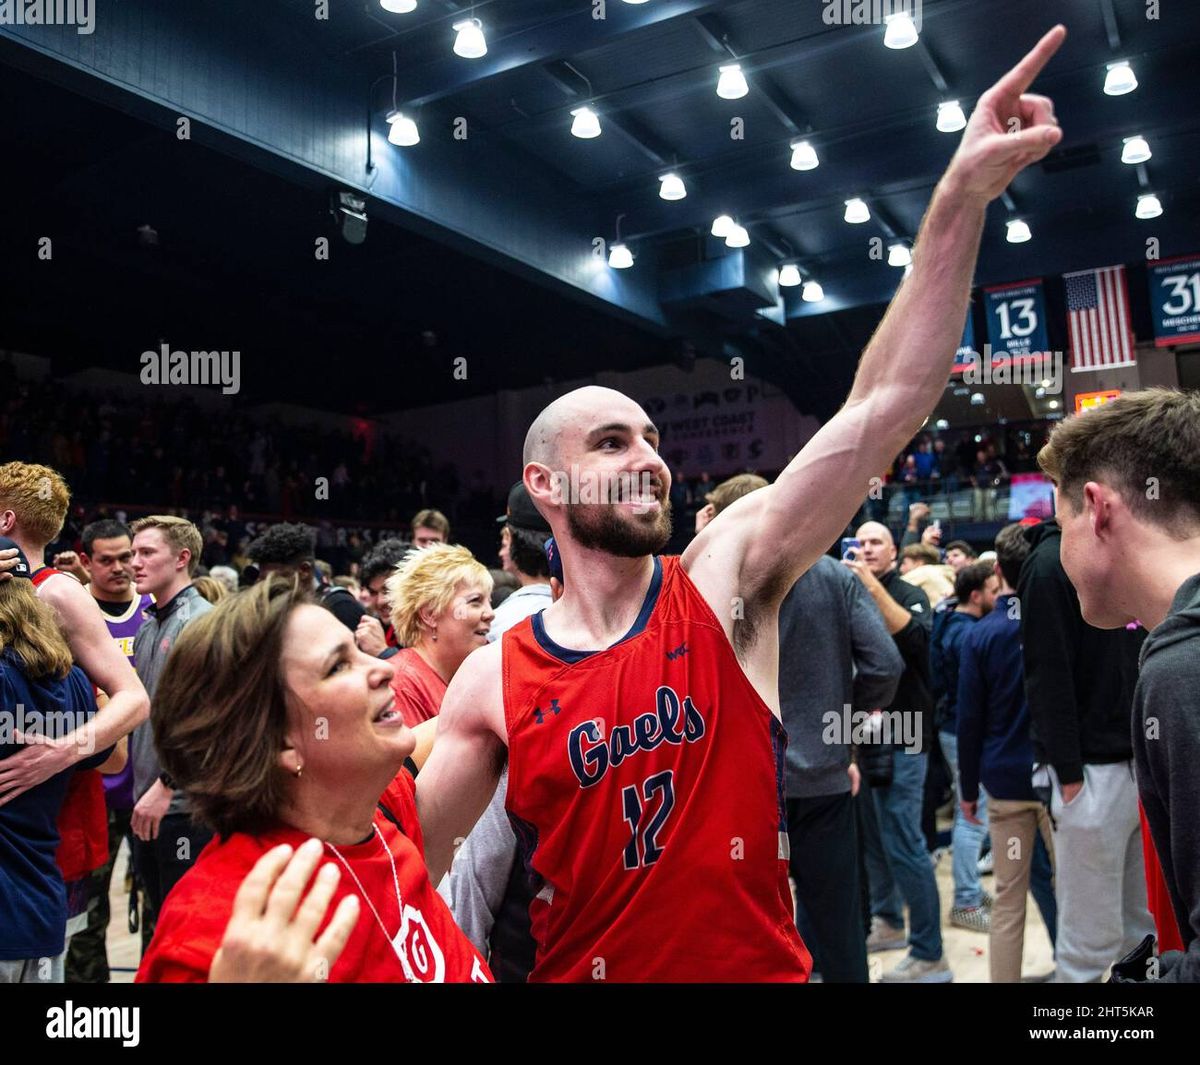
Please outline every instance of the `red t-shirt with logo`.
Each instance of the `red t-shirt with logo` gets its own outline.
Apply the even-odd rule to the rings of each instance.
[[[403,832],[379,809],[373,820],[394,860],[403,906],[398,905],[391,864],[377,833],[363,843],[337,847],[338,851],[353,870],[382,921],[382,927],[353,879],[327,846],[325,860],[335,863],[343,873],[320,931],[347,892],[359,895],[360,909],[357,924],[328,978],[333,982],[492,982],[487,965],[454,922],[450,911],[430,883],[423,855],[423,841],[416,812],[414,781],[407,771],[402,771],[383,794],[382,803],[403,827]],[[281,844],[301,845],[308,838],[305,833],[283,826],[258,836],[241,833],[213,840],[165,899],[154,936],[137,973],[136,982],[207,982],[211,962],[222,940],[240,883],[263,854]]]
[[[389,660],[396,669],[390,685],[396,700],[396,707],[409,727],[414,727],[422,722],[437,716],[448,686],[434,669],[412,648],[404,648]]]

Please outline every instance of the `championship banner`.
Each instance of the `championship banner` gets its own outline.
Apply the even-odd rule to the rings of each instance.
[[[1022,357],[1047,353],[1049,349],[1046,327],[1045,303],[1042,279],[1038,278],[985,289],[988,333],[994,360],[997,356]]]
[[[975,335],[972,309],[969,308],[965,323],[962,339],[956,351],[952,373],[960,373],[968,367],[978,362],[980,355],[975,343]]]
[[[1147,273],[1151,312],[1154,324],[1155,345],[1160,347],[1179,344],[1200,342],[1200,256],[1192,255],[1162,261],[1148,268]]]

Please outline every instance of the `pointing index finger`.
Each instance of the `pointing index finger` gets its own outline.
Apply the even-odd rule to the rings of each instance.
[[[1007,73],[1001,78],[996,87],[1006,93],[1010,92],[1019,95],[1025,92],[1060,46],[1067,33],[1065,26],[1059,24],[1046,33],[1033,48]]]

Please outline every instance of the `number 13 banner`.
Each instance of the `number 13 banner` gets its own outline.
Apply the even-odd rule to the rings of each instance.
[[[1160,347],[1200,341],[1200,255],[1165,260],[1148,268],[1147,272],[1152,316],[1154,321],[1155,345]]]
[[[1041,278],[985,288],[988,334],[994,360],[997,356],[1020,357],[1048,352],[1044,292]]]

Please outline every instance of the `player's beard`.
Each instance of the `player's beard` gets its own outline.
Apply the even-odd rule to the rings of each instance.
[[[662,552],[669,542],[672,534],[672,516],[669,498],[663,498],[659,508],[636,514],[616,504],[576,504],[565,507],[570,535],[581,547],[602,551],[620,557],[638,558]]]

